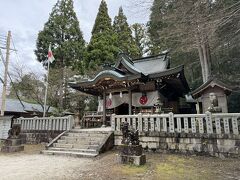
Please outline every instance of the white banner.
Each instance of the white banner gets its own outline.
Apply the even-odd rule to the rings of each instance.
[[[157,90],[152,92],[147,92],[145,96],[144,97],[142,93],[132,93],[132,105],[136,107],[141,107],[145,106],[146,107],[150,107],[157,103],[157,99],[159,98]],[[112,96],[110,99],[108,95],[106,98],[106,109],[112,109],[119,106],[124,103],[130,104],[129,103],[129,101],[128,94],[122,94],[122,97],[120,97],[120,94],[115,94],[117,95],[112,95]],[[98,112],[102,112],[103,110],[103,100],[101,99],[97,102],[99,102],[98,108]]]

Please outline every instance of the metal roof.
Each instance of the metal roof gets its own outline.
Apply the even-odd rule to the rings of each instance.
[[[169,65],[169,61],[165,54],[160,54],[160,55],[147,58],[136,60],[134,62],[134,67],[140,71],[144,74],[147,75],[156,73],[161,72],[167,70]]]
[[[7,98],[6,101],[6,107],[5,111],[8,112],[16,112],[20,113],[37,112],[41,112],[42,114],[43,110],[40,104],[38,104],[30,103],[22,101],[23,105],[22,107],[22,105],[18,99],[11,99]],[[52,107],[50,107],[49,112],[53,112],[54,110],[54,108]],[[1,102],[0,104],[1,105]],[[0,108],[1,110],[1,107]]]

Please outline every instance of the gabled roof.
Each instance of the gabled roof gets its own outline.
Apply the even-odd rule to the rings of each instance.
[[[143,73],[143,74],[148,75],[150,74],[162,72],[168,69],[170,64],[169,59],[167,57],[167,53],[163,53],[165,54],[161,54],[154,56],[152,56],[136,60],[134,60],[134,67]]]
[[[122,68],[121,65],[131,73],[136,74],[141,73],[145,75],[146,76],[150,74],[161,72],[166,70],[169,66],[169,60],[167,57],[168,51],[165,51],[165,52],[158,55],[146,57],[139,59],[132,60],[127,56],[124,54],[123,53],[118,56],[120,57],[119,59],[114,66],[115,68],[120,69]]]
[[[200,97],[204,91],[208,88],[212,88],[216,86],[224,90],[227,95],[228,93],[228,95],[232,92],[232,88],[227,85],[221,81],[213,77],[212,76],[209,80],[193,91],[191,92],[192,96],[196,98],[196,97]]]
[[[133,60],[124,54],[120,54],[119,58],[115,64],[115,65],[104,70],[99,73],[92,79],[88,80],[71,82],[69,83],[70,87],[85,93],[95,95],[100,95],[105,87],[112,88],[112,89],[116,88],[125,88],[129,82],[134,82],[134,85],[144,83],[150,79],[162,79],[166,84],[166,80],[169,87],[171,86],[175,91],[179,92],[178,95],[189,92],[189,87],[185,78],[184,74],[184,70],[183,66],[179,66],[175,68],[169,69],[170,65],[169,59],[167,56],[169,51],[166,51],[158,55],[147,57],[142,58]]]
[[[5,111],[8,112],[26,113],[31,112],[41,112],[42,114],[43,110],[42,108],[39,104],[35,104],[22,101],[22,105],[21,102],[17,99],[11,99],[7,98],[6,101],[6,107]],[[49,112],[53,112],[54,110],[54,108],[52,107],[50,107]],[[0,105],[1,106],[1,103]],[[1,110],[1,107],[0,108]]]

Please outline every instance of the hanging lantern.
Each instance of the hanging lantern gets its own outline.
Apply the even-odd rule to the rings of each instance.
[[[123,97],[122,90],[120,93],[120,98],[122,98]]]
[[[109,94],[109,99],[112,99],[112,93]]]

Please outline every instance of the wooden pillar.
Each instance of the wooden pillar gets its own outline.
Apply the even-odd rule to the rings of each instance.
[[[105,127],[106,125],[106,93],[104,90],[103,95],[103,123],[102,127]]]
[[[129,88],[128,92],[129,106],[129,115],[132,115],[132,92]]]

